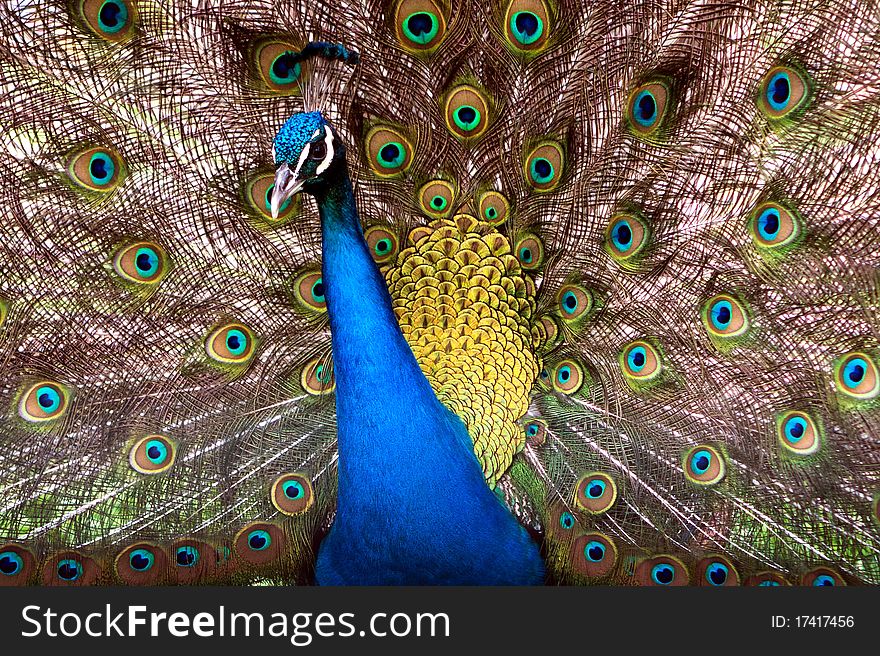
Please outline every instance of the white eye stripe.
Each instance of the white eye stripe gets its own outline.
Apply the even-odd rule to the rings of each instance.
[[[328,128],[324,141],[326,148],[326,154],[320,165],[316,168],[316,175],[319,175],[329,168],[334,156],[333,134]]]

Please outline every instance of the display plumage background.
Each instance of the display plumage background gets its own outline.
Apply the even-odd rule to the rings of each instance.
[[[262,202],[273,172],[272,137],[294,111],[321,109],[345,139],[362,222],[392,240],[392,254],[380,256],[402,324],[418,325],[418,309],[433,293],[393,282],[413,270],[414,245],[461,214],[471,215],[481,234],[501,235],[531,286],[517,314],[535,340],[519,351],[489,340],[489,353],[504,353],[512,372],[511,394],[462,382],[481,378],[448,358],[428,379],[474,433],[482,426],[505,445],[484,470],[522,522],[542,537],[554,582],[651,583],[644,568],[667,562],[680,582],[705,583],[709,565],[724,562],[732,581],[880,582],[880,430],[876,389],[852,391],[841,378],[854,358],[861,358],[867,382],[880,379],[880,205],[880,9],[866,2],[541,2],[285,2],[118,2],[121,29],[110,33],[95,21],[106,2],[9,2],[2,8],[0,106],[2,240],[0,244],[0,540],[23,566],[6,580],[56,582],[59,562],[78,561],[83,583],[309,581],[316,545],[332,520],[335,482],[335,430],[329,334],[322,300],[300,284],[320,268],[320,229],[312,199],[298,199],[274,222]],[[357,68],[324,62],[302,66],[299,80],[272,78],[273,61],[313,40],[338,42],[361,54]],[[486,127],[477,137],[461,136],[444,114],[462,84],[483,104]],[[776,66],[804,84],[803,103],[782,117],[768,108],[765,89]],[[234,324],[251,330],[252,348],[242,362],[218,362],[205,341]],[[131,451],[153,434],[166,438],[174,466],[148,475],[131,465]],[[152,243],[162,271],[151,281],[125,279],[122,252]],[[409,154],[400,170],[378,169],[370,140],[377,126],[390,131]],[[722,295],[747,318],[744,335],[714,335],[706,311]],[[287,514],[271,501],[273,483],[288,473],[300,476],[310,503]],[[779,434],[788,412],[801,412],[811,422],[818,448],[806,454]],[[763,243],[755,225],[769,205],[795,226],[786,245]],[[62,410],[44,421],[26,417],[28,395],[44,383],[55,384]],[[687,472],[689,456],[704,445],[725,467],[721,481],[703,485]],[[594,471],[609,477],[617,495],[600,513],[577,497]],[[400,27],[410,13],[434,11],[440,29],[428,45],[409,40]],[[517,10],[543,17],[539,45],[518,43],[508,25]],[[632,344],[642,344],[659,363],[651,380],[626,373]],[[634,93],[653,91],[659,119],[647,130],[633,118]],[[619,217],[628,217],[642,247],[623,257],[612,238]],[[536,150],[551,144],[552,182],[541,185],[529,173]],[[125,570],[132,548],[148,548],[160,564],[149,574]],[[254,556],[240,538],[257,529],[274,535],[271,551]],[[98,151],[113,173],[105,185],[81,178]],[[503,195],[501,221],[486,221],[487,192]],[[575,318],[563,307],[567,289],[592,306]],[[198,568],[173,564],[181,547],[199,551]],[[583,559],[589,541],[604,545],[604,566]],[[480,362],[459,331],[460,362]],[[558,378],[565,365],[582,380],[573,390]],[[427,205],[434,192],[449,198],[439,213]]]

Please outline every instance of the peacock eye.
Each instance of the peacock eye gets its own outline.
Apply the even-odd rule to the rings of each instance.
[[[315,161],[319,161],[324,159],[327,153],[326,143],[324,141],[320,141],[311,144],[310,146],[309,159]]]

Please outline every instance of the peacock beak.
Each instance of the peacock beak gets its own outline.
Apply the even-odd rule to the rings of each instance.
[[[302,189],[304,181],[298,180],[286,163],[280,166],[276,171],[273,190],[270,203],[271,207],[271,212],[273,219],[277,219],[281,208],[285,201]]]

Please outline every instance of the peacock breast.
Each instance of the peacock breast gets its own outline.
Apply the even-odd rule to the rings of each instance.
[[[449,219],[442,219],[410,231],[408,245],[384,272],[398,323],[418,362],[439,400],[464,421],[489,485],[494,485],[524,445],[525,435],[516,422],[528,411],[529,394],[541,365],[532,334],[536,305],[536,287],[512,253],[509,239],[494,228],[464,213]]]

